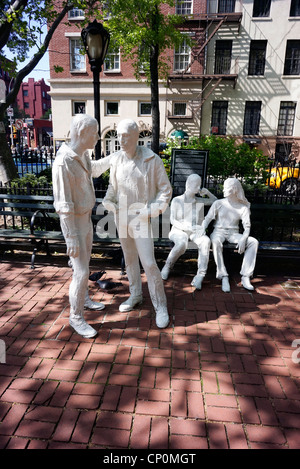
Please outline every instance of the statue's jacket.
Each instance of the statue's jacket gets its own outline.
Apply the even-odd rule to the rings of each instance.
[[[144,203],[151,208],[151,216],[157,216],[165,211],[172,197],[172,187],[169,180],[162,161],[160,157],[154,153],[151,149],[143,146],[138,146],[135,158],[139,158],[139,169],[143,176],[143,192],[145,195]],[[107,202],[111,202],[118,207],[119,205],[119,191],[117,174],[117,170],[121,167],[124,162],[124,152],[121,150],[112,155],[110,171],[110,183],[105,197],[103,201],[103,206]],[[130,185],[132,181],[128,180],[128,185]]]
[[[98,176],[109,167],[110,156],[94,162],[92,162],[87,151],[80,158],[65,142],[58,151],[53,165],[52,172],[53,185],[54,205],[55,209],[58,214],[71,214],[82,215],[92,211],[96,201],[94,188],[92,178]]]

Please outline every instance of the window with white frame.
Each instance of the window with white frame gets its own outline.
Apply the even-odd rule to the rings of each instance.
[[[84,11],[76,7],[73,8],[73,9],[68,12],[68,18],[71,19],[75,19],[84,18],[85,16]]]
[[[119,72],[120,70],[120,52],[119,47],[116,43],[112,42],[111,42],[108,49],[105,59],[104,64],[104,71],[107,72]]]
[[[176,14],[187,15],[192,14],[193,1],[191,0],[183,1],[185,0],[177,0],[176,3]]]
[[[73,101],[72,106],[72,111],[73,115],[80,114],[85,114],[86,112],[86,102],[84,101]]]
[[[149,148],[151,147],[151,145],[152,135],[150,131],[146,130],[141,132],[140,131],[138,142],[138,146],[145,146]]]
[[[300,16],[300,0],[291,0],[290,12],[290,16],[292,17],[296,16]]]
[[[150,116],[151,114],[151,103],[149,102],[139,102],[139,115],[142,116]]]
[[[296,103],[294,102],[281,102],[280,106],[280,110],[279,114],[278,123],[277,135],[286,136],[291,136],[293,135],[293,131],[296,111]]]
[[[186,116],[187,109],[186,104],[185,102],[174,102],[173,105],[173,115],[176,116]]]
[[[191,49],[190,45],[188,43],[188,39],[186,38],[185,37],[182,43],[179,47],[175,48],[174,65],[174,71],[183,71],[189,68],[190,58]]]
[[[86,71],[86,61],[85,54],[82,53],[83,47],[83,45],[80,37],[76,37],[74,38],[70,38],[70,71]]]
[[[106,114],[107,116],[112,115],[118,115],[119,113],[119,102],[117,101],[111,102],[113,101],[107,101],[105,104],[105,108]]]
[[[115,130],[111,130],[107,132],[104,138],[105,148],[105,152],[106,156],[110,155],[110,154],[120,150],[120,147],[119,142],[117,136],[117,131]]]

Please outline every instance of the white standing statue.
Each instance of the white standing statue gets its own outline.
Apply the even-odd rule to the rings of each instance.
[[[171,251],[161,272],[162,279],[167,280],[169,274],[175,263],[185,252],[188,246],[189,240],[193,241],[198,247],[198,268],[197,273],[191,284],[197,289],[201,289],[203,280],[206,274],[209,260],[209,254],[211,242],[209,237],[204,234],[201,225],[204,218],[204,206],[212,204],[217,199],[206,187],[201,190],[201,177],[196,174],[191,174],[186,181],[186,188],[184,194],[176,197],[172,200],[170,210],[170,220],[172,227],[168,238],[175,243]],[[195,197],[200,192],[200,197]]]
[[[211,237],[213,253],[217,269],[216,277],[222,280],[222,289],[225,293],[230,291],[230,286],[227,272],[223,258],[223,243],[226,241],[236,244],[238,249],[239,254],[244,254],[241,271],[241,281],[244,288],[250,291],[254,289],[250,281],[254,271],[258,247],[258,241],[249,235],[251,226],[250,217],[250,204],[246,198],[240,181],[235,178],[227,178],[224,183],[224,198],[214,202],[203,222],[202,228],[206,230],[211,221],[215,220],[214,227]],[[242,234],[239,231],[240,220],[244,230]]]
[[[162,279],[154,255],[154,247],[150,219],[165,211],[168,206],[172,193],[172,189],[162,161],[151,149],[143,146],[138,146],[139,130],[136,122],[127,119],[120,122],[117,128],[117,133],[120,144],[121,150],[113,154],[112,164],[110,172],[110,183],[103,204],[106,209],[114,212],[116,223],[125,261],[126,270],[129,282],[130,297],[120,305],[119,310],[123,312],[128,312],[143,301],[141,276],[139,259],[146,274],[151,300],[156,313],[156,326],[163,329],[169,325],[169,316],[167,308],[167,302]]]
[[[70,258],[73,270],[73,275],[69,290],[70,310],[69,324],[80,335],[86,338],[94,337],[97,333],[84,319],[83,312],[85,307],[98,310],[105,308],[104,304],[94,302],[89,298],[88,291],[89,264],[92,249],[93,233],[93,227],[91,219],[91,213],[96,201],[92,177],[97,177],[110,167],[110,157],[105,158],[92,162],[87,150],[94,148],[99,138],[98,123],[93,117],[82,113],[73,118],[70,131],[70,142],[61,146],[57,153],[52,169],[53,183],[54,207],[60,218],[61,229],[64,236],[67,248],[67,254]]]

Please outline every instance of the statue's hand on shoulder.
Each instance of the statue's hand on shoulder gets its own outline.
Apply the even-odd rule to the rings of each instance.
[[[67,254],[70,258],[71,257],[75,258],[79,256],[80,247],[78,237],[76,236],[72,237],[70,237],[66,239],[67,250]]]

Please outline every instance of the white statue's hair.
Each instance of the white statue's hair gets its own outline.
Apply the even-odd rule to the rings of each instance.
[[[74,132],[78,135],[80,134],[83,129],[91,125],[95,125],[99,126],[97,120],[93,117],[87,114],[78,114],[72,119],[71,128],[71,133]]]
[[[119,129],[125,127],[130,131],[134,131],[138,136],[139,134],[139,128],[137,124],[134,120],[130,119],[124,119],[118,124],[117,129],[117,133],[119,133]]]
[[[186,187],[187,187],[189,183],[194,182],[199,182],[201,186],[202,181],[201,177],[199,177],[201,176],[195,173],[192,174],[190,174],[186,180]]]
[[[246,199],[242,185],[240,181],[234,177],[230,177],[232,178],[227,178],[224,183],[224,187],[226,182],[227,186],[228,185],[233,187],[235,191],[237,198],[240,202],[248,207],[250,207],[250,202]]]

